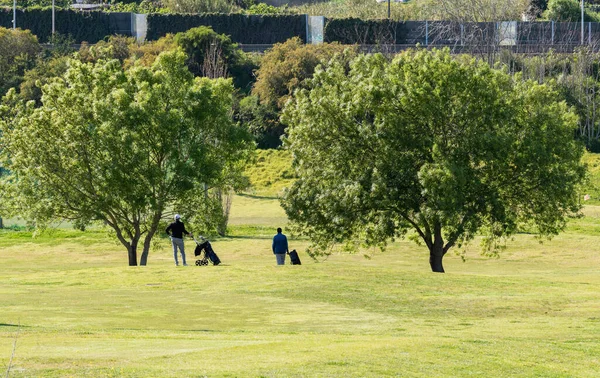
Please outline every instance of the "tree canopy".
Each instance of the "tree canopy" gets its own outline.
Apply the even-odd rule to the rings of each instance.
[[[23,79],[23,75],[26,70],[32,68],[36,62],[36,57],[40,53],[41,49],[36,36],[32,34],[29,30],[14,29],[7,29],[0,26],[0,98],[11,88],[19,85]]]
[[[354,60],[348,72],[341,63],[316,72],[309,88],[297,92],[284,111],[284,120],[289,126],[286,144],[294,156],[294,167],[299,178],[290,188],[282,202],[289,218],[313,241],[312,253],[324,253],[328,247],[342,244],[353,246],[383,246],[392,239],[409,235],[425,243],[429,251],[431,270],[443,273],[442,259],[449,249],[469,241],[479,232],[487,236],[490,242],[513,233],[523,224],[542,235],[551,236],[564,229],[567,216],[580,210],[576,188],[585,176],[585,167],[580,161],[583,151],[582,145],[573,138],[578,118],[552,87],[531,81],[515,80],[505,73],[491,68],[486,63],[462,56],[454,59],[447,50],[414,50],[401,53],[390,64],[382,55],[362,56]]]
[[[191,219],[211,214],[197,214],[201,207],[215,208],[208,203],[213,197],[206,195],[206,190],[215,187],[228,188],[240,183],[242,165],[254,147],[248,132],[232,123],[231,117],[233,84],[225,79],[194,78],[185,65],[185,53],[177,50],[161,54],[151,67],[137,65],[124,70],[118,60],[101,60],[96,63],[85,63],[75,60],[69,60],[69,68],[64,76],[53,80],[42,88],[41,106],[36,108],[34,102],[20,103],[12,89],[0,107],[0,152],[3,164],[11,173],[1,188],[2,201],[10,202],[12,211],[41,225],[56,219],[72,220],[78,227],[84,227],[94,221],[100,221],[112,228],[120,242],[127,248],[130,265],[137,265],[137,243],[144,242],[140,265],[146,265],[151,241],[163,219],[177,212]]]

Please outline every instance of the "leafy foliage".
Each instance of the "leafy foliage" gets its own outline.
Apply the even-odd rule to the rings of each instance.
[[[246,131],[234,125],[230,117],[233,87],[228,80],[194,79],[185,65],[185,55],[180,51],[162,53],[150,68],[138,65],[124,71],[118,60],[101,60],[94,64],[71,60],[66,74],[43,87],[42,106],[34,109],[33,103],[16,102],[14,91],[10,91],[0,109],[0,128],[3,132],[0,146],[3,164],[13,173],[1,192],[20,215],[41,225],[58,218],[69,219],[82,228],[94,221],[100,221],[113,228],[116,238],[128,249],[129,265],[137,265],[137,243],[144,244],[140,264],[146,264],[151,241],[162,221],[176,211],[193,221],[195,217],[210,217],[211,213],[198,214],[196,210],[209,206],[207,192],[215,189],[232,190],[245,184],[240,174],[253,146]]]
[[[81,44],[77,56],[79,60],[85,63],[96,63],[101,60],[105,60],[116,59],[123,63],[131,57],[131,50],[135,43],[135,38],[129,37],[114,35],[91,46],[86,43]]]
[[[54,78],[63,76],[62,75],[67,71],[69,58],[64,56],[60,56],[47,59],[39,59],[35,67],[25,72],[20,88],[19,94],[21,98],[27,101],[31,100],[35,101],[37,105],[41,105],[42,89],[43,86],[51,82]]]
[[[0,96],[3,96],[10,88],[18,86],[23,79],[23,76],[26,70],[32,68],[35,64],[37,56],[41,53],[41,48],[36,37],[30,31],[17,29],[13,30],[0,27]]]
[[[194,75],[213,78],[218,77],[232,77],[236,86],[248,91],[253,81],[252,71],[256,68],[246,56],[232,40],[228,36],[221,34],[217,34],[211,27],[201,26],[178,34],[174,38],[175,43],[182,48],[188,57],[187,62],[188,68]]]
[[[530,81],[514,81],[504,72],[493,70],[485,63],[466,57],[452,58],[448,51],[405,51],[390,64],[380,55],[358,57],[353,63],[349,73],[341,63],[315,73],[310,89],[299,90],[284,111],[284,121],[289,125],[286,143],[293,155],[296,172],[299,177],[281,202],[287,214],[314,243],[313,253],[322,253],[330,246],[344,242],[353,250],[362,244],[383,247],[388,240],[405,236],[410,230],[428,246],[432,271],[443,272],[442,258],[449,249],[469,241],[479,230],[488,235],[488,247],[494,247],[496,239],[514,233],[520,223],[527,223],[541,235],[552,236],[564,228],[566,216],[579,210],[576,189],[583,179],[585,170],[580,160],[584,149],[572,137],[578,118],[551,87]]]
[[[233,1],[227,0],[162,0],[162,2],[167,9],[172,13],[188,13],[192,14],[203,13],[233,13],[239,10],[239,7]]]
[[[544,14],[545,18],[549,20],[561,22],[581,22],[581,10],[579,1],[573,0],[548,0],[547,10]],[[584,18],[585,22],[598,22],[598,17],[594,12],[590,12],[588,9],[584,9]]]
[[[243,98],[240,100],[236,114],[236,119],[248,128],[250,132],[254,135],[258,148],[263,149],[276,148],[281,145],[281,136],[283,132],[279,120],[280,112],[275,106],[268,104],[261,104],[258,97],[252,95]]]
[[[264,3],[257,3],[259,4],[255,4],[251,5],[248,9],[246,9],[245,13],[250,14],[280,14],[285,12],[285,9],[284,9],[277,7]]]
[[[279,111],[295,90],[305,85],[305,80],[311,78],[316,67],[322,63],[326,63],[336,55],[341,59],[348,61],[357,54],[355,49],[336,44],[306,45],[298,38],[292,38],[284,43],[274,45],[272,49],[265,53],[261,61],[260,67],[256,72],[256,81],[251,93],[259,98],[261,106],[256,104],[250,110],[251,100],[247,100],[242,108],[245,112],[243,116],[255,132],[261,130],[263,146],[273,146],[273,142],[277,141],[275,147],[279,145],[279,138],[284,132],[285,127],[270,115],[275,111]]]
[[[169,9],[163,6],[162,1],[152,0],[143,0],[140,2],[136,1],[128,2],[113,2],[110,7],[106,9],[109,12],[125,12],[142,14],[157,13],[168,13]]]
[[[298,37],[289,40],[284,43],[274,45],[272,49],[265,53],[259,69],[256,73],[257,80],[252,93],[257,95],[262,103],[275,105],[281,108],[296,89],[303,87],[305,80],[311,78],[317,66],[322,63],[326,63],[336,55],[344,54],[348,60],[356,55],[355,49],[337,44],[305,45]]]

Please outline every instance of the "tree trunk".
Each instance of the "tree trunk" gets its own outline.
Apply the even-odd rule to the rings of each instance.
[[[444,273],[444,269],[442,264],[443,254],[443,248],[439,248],[439,249],[432,248],[431,250],[430,248],[430,258],[429,260],[432,271],[432,272],[443,273]]]
[[[152,222],[144,240],[143,249],[140,262],[140,266],[146,266],[148,258],[150,246],[151,246],[151,241],[153,237],[156,233],[163,213],[162,202],[159,206],[159,210],[156,211],[153,216]]]
[[[154,229],[149,231],[145,238],[143,246],[143,249],[140,262],[140,266],[145,266],[147,265],[147,261],[152,238],[156,231],[156,229]]]
[[[137,240],[133,240],[128,249],[129,265],[130,266],[137,266],[137,245],[138,241]]]
[[[441,226],[437,220],[434,224],[434,239],[433,244],[430,245],[430,265],[433,272],[444,273],[444,269],[442,264],[442,260],[444,255],[444,243],[441,231]]]
[[[0,229],[3,229],[4,228],[3,223],[2,217],[0,217]]]
[[[147,264],[148,254],[149,256],[150,241],[147,237],[144,243],[143,248],[143,249],[140,261],[140,266],[146,266]]]

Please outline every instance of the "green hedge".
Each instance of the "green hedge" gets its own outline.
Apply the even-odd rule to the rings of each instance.
[[[83,41],[94,43],[112,34],[109,19],[109,13],[94,11],[77,11],[71,10],[55,9],[55,28],[56,32],[64,35],[71,35],[77,44]],[[52,31],[52,13],[51,8],[29,8],[27,9],[18,9],[16,17],[17,21],[17,27],[23,29],[29,29],[38,39],[42,43],[48,41]],[[0,26],[7,28],[12,28],[13,12],[11,8],[0,8]]]
[[[364,20],[356,18],[346,18],[344,19],[328,19],[325,26],[324,33],[324,42],[338,42],[342,44],[412,44],[425,42],[425,22],[413,21],[404,22],[384,20]]]
[[[198,26],[211,26],[216,33],[228,35],[235,42],[245,44],[271,44],[283,42],[290,38],[298,36],[305,42],[306,34],[306,15],[254,15],[232,14],[149,14],[147,20],[148,29],[146,39],[155,40],[169,33],[173,34],[185,31]]]

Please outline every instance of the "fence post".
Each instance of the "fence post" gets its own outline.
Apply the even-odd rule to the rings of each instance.
[[[308,45],[310,42],[310,34],[309,30],[310,26],[309,25],[309,15],[307,14],[305,14],[305,21],[306,27],[305,40]]]
[[[554,45],[555,33],[555,23],[553,20],[551,23],[551,43],[552,47]]]
[[[428,46],[428,22],[427,20],[425,21],[426,25],[425,23],[426,28],[425,33],[425,46]]]
[[[461,41],[461,46],[464,46],[464,24],[461,23],[461,37],[460,35]]]
[[[147,33],[147,14],[141,14],[131,13],[131,35],[136,38],[137,43],[141,43],[145,41]]]
[[[588,22],[588,45],[591,45],[591,31],[592,23],[590,22]]]

